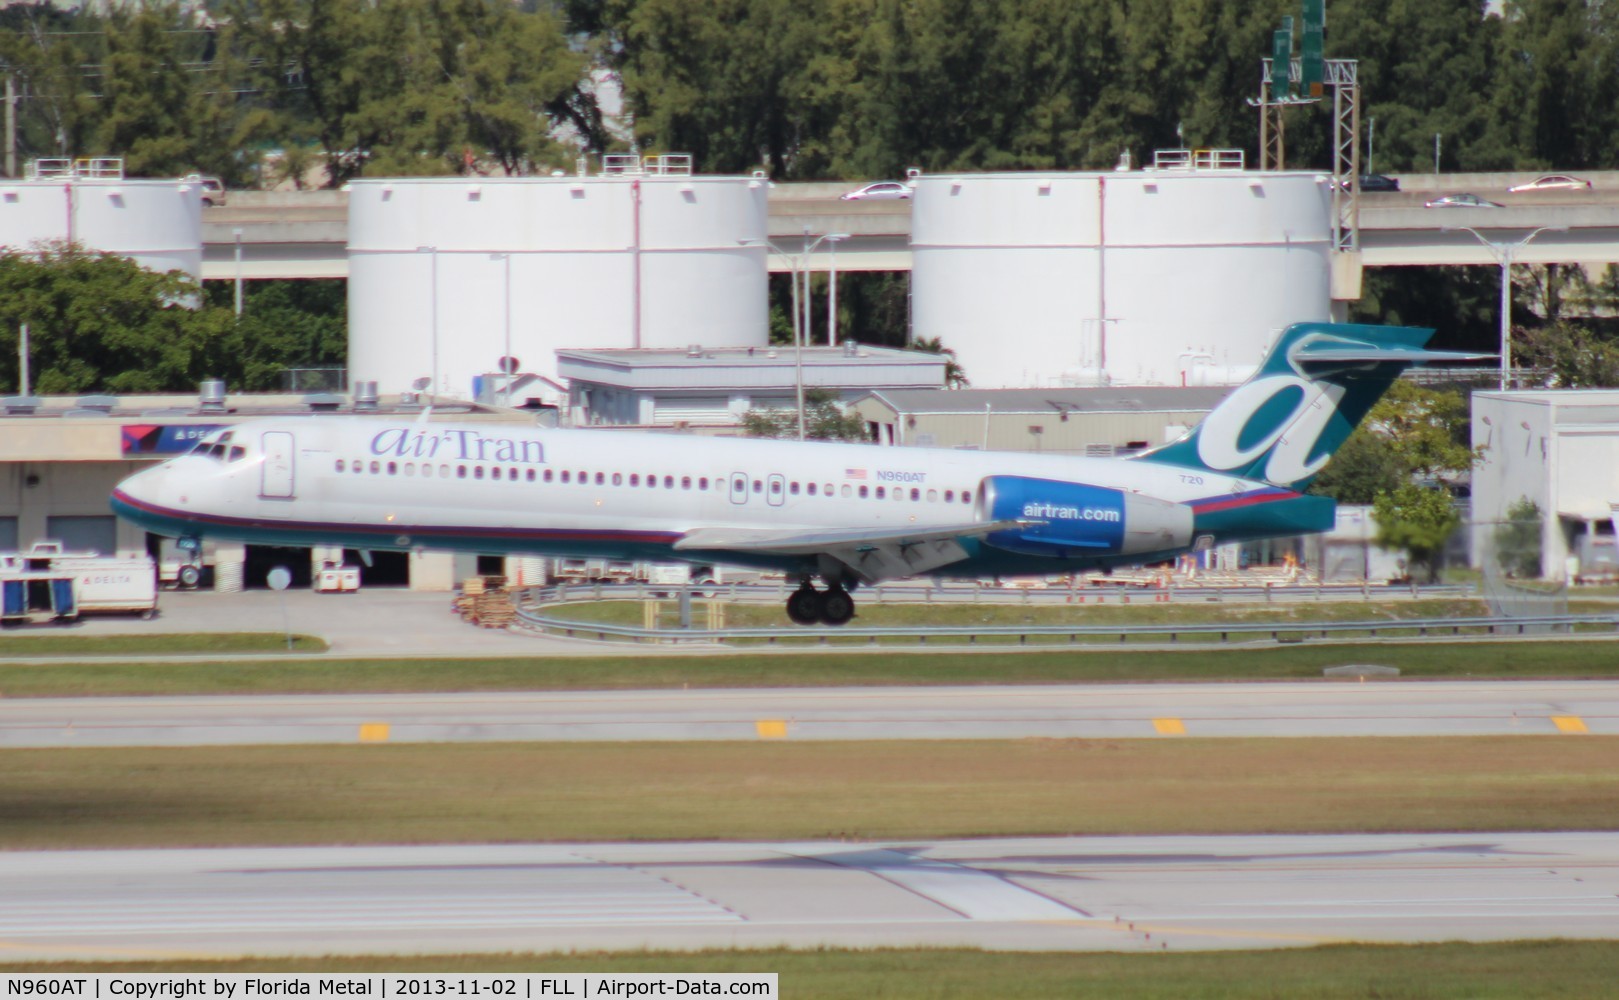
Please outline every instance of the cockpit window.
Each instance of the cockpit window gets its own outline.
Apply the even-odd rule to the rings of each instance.
[[[206,437],[195,446],[189,454],[213,459],[225,463],[232,463],[245,458],[247,453],[245,447],[231,445],[232,431],[222,431]]]

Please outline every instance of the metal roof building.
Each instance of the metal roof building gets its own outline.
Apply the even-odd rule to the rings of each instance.
[[[575,425],[732,427],[739,423],[750,408],[792,408],[795,398],[795,376],[800,366],[793,347],[692,347],[681,350],[557,350],[558,371],[571,385],[570,415]],[[942,355],[847,343],[838,347],[805,347],[802,352],[802,377],[805,388],[831,391],[846,404],[878,390],[901,390],[933,394],[941,392],[947,359]]]
[[[1011,389],[957,390],[940,392],[876,391],[856,403],[854,408],[873,426],[878,442],[900,446],[945,447],[1106,455],[1137,450],[1173,440],[1198,421],[1230,391],[1224,387],[1118,387],[1081,389]]]

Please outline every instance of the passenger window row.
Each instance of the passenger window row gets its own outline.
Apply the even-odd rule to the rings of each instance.
[[[672,475],[611,473],[547,469],[540,472],[532,468],[522,469],[510,467],[424,462],[420,463],[373,460],[347,460],[335,459],[335,472],[341,473],[433,478],[448,478],[532,483],[539,482],[658,489],[676,489],[677,479]],[[773,479],[767,485],[771,496],[779,496],[784,489],[793,496],[833,496],[884,499],[937,502],[942,498],[938,489],[895,488],[843,485],[835,491],[833,484],[799,483]],[[707,492],[710,487],[710,478],[683,476],[678,479],[678,489]],[[972,503],[971,490],[946,489],[942,493],[943,503]],[[765,480],[753,479],[750,491],[759,495],[766,490]],[[749,483],[738,475],[734,490],[745,490]],[[724,479],[715,479],[714,486],[723,487]]]

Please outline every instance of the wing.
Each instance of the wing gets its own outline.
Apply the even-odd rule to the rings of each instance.
[[[968,558],[963,541],[982,538],[994,532],[1015,528],[1026,523],[1019,520],[996,521],[882,530],[864,529],[837,530],[722,527],[693,529],[672,545],[675,550],[789,556],[826,557],[841,563],[865,583],[920,574]]]

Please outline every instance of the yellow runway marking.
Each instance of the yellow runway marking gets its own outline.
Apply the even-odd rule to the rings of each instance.
[[[390,727],[388,723],[373,722],[361,724],[359,728],[359,742],[387,742],[390,737]]]
[[[1569,734],[1585,734],[1589,732],[1588,728],[1581,717],[1575,716],[1552,716],[1552,721],[1560,733]]]
[[[1183,721],[1178,718],[1153,718],[1153,725],[1156,732],[1160,735],[1185,735],[1186,731]]]
[[[756,721],[756,734],[761,739],[786,739],[788,735],[788,725],[786,720],[774,719],[762,719]]]

